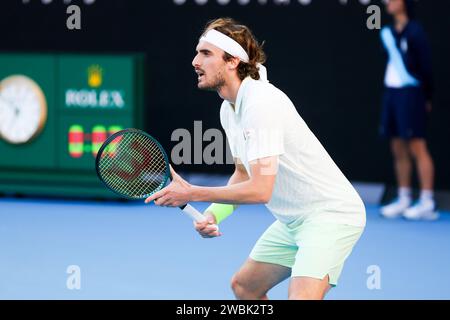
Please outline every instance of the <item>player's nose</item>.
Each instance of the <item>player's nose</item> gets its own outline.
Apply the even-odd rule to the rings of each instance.
[[[192,66],[195,68],[200,66],[199,61],[198,54],[193,58],[192,62]]]

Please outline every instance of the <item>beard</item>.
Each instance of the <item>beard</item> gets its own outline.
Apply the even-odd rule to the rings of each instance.
[[[222,72],[219,71],[214,77],[214,79],[208,83],[202,84],[199,83],[198,85],[199,89],[210,91],[219,91],[225,84],[225,80],[223,76]]]

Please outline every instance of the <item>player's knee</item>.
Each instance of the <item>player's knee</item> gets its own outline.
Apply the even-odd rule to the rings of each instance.
[[[240,279],[240,278],[239,274],[234,274],[231,280],[231,287],[233,291],[236,295],[244,290],[244,287],[242,282]]]
[[[251,299],[256,298],[256,296],[252,291],[246,284],[239,274],[239,272],[232,277],[231,282],[231,287],[237,299]]]

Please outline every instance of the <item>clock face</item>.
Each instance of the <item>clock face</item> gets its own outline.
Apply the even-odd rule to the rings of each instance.
[[[44,93],[37,83],[25,76],[19,75],[15,75],[3,79],[0,83],[0,137],[10,143],[15,144],[20,144],[28,142],[37,136],[43,130],[47,116],[47,105]]]

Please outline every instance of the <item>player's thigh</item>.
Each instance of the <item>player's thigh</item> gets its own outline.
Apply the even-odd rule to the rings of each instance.
[[[298,251],[298,247],[295,243],[295,240],[286,225],[276,220],[263,234],[258,240],[250,253],[249,258],[236,275],[235,280],[248,288],[255,289],[255,286],[259,286],[265,292],[278,283],[289,277],[291,273],[291,268],[295,261],[295,257]]]
[[[300,299],[305,300],[320,300],[324,298],[326,293],[330,290],[331,286],[329,283],[329,279],[328,275],[321,279],[314,278],[308,277],[292,277],[289,287],[289,300],[296,300]]]
[[[237,273],[233,276],[232,283],[233,287],[243,287],[245,290],[258,293],[263,294],[279,283],[291,276],[291,268],[276,264],[256,261],[250,258],[249,257]]]

